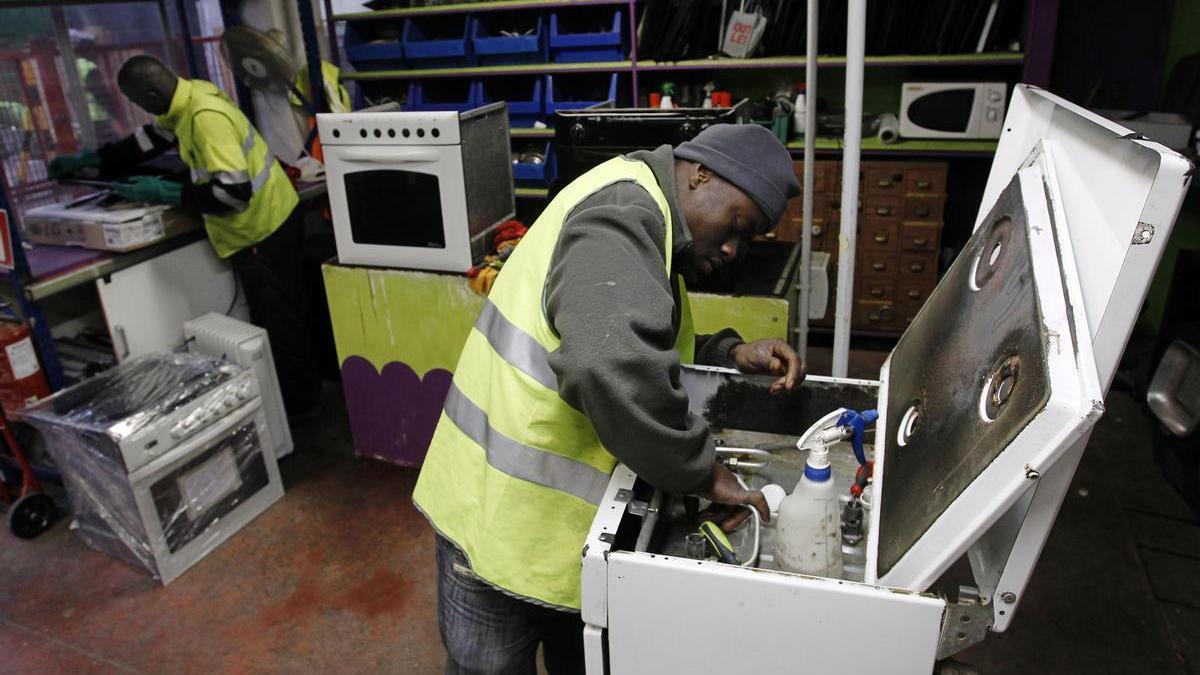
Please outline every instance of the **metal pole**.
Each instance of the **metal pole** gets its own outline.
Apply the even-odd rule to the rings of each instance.
[[[818,0],[807,0],[806,72],[804,148],[803,163],[803,194],[802,243],[799,285],[800,296],[799,301],[798,334],[797,350],[801,358],[807,360],[807,355],[811,285],[812,222],[813,216],[815,152],[816,140],[816,115],[808,112],[816,108],[810,103],[816,100],[817,91],[818,29]]]
[[[859,177],[862,127],[862,104],[865,52],[866,0],[849,0],[848,6],[846,79],[845,86],[845,122],[838,272],[832,370],[833,377],[846,377],[848,366],[857,229]]]
[[[164,43],[164,52],[166,63],[176,74],[181,73],[182,69],[177,60],[175,52],[172,48],[171,31],[170,21],[165,2],[160,0],[156,3],[158,8],[160,21],[162,27]]]
[[[320,113],[328,111],[323,83],[320,50],[317,34],[315,15],[313,8],[313,0],[299,0],[298,5],[299,18],[305,50],[311,94],[310,99],[316,112]]]
[[[329,62],[336,66],[340,66],[340,58],[337,39],[336,28],[336,23],[333,19],[334,15],[332,5],[332,0],[324,0],[325,17],[328,39],[328,57]]]
[[[83,84],[78,71],[76,58],[62,6],[56,5],[51,8],[57,46],[66,80],[68,100],[82,137],[83,148],[96,148],[96,140],[94,127],[83,89]]]
[[[180,21],[180,28],[181,38],[185,47],[185,56],[188,67],[188,78],[197,78],[202,76],[196,56],[196,46],[193,41],[187,2],[183,0],[175,0],[176,11]],[[170,33],[164,36],[170,45]],[[207,75],[211,79],[216,79],[211,75]]]
[[[637,63],[638,62],[637,43],[637,26],[635,18],[635,0],[629,0],[627,7],[627,11],[629,15],[630,43],[631,77],[631,81],[632,97],[630,107],[635,108],[639,107],[639,83]]]

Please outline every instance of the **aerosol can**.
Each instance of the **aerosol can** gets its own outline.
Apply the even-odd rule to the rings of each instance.
[[[780,503],[777,529],[775,563],[785,571],[825,577],[842,578],[842,561],[840,515],[840,506],[832,478],[827,446],[821,442],[810,450],[803,476],[793,491]]]

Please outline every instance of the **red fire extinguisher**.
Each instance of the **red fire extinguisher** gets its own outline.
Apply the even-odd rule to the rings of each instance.
[[[13,418],[18,411],[34,401],[49,396],[50,388],[44,372],[40,366],[34,346],[30,327],[23,321],[0,315],[0,403],[6,415]]]

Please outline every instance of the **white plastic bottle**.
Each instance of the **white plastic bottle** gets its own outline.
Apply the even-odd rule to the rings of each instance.
[[[795,97],[792,118],[793,128],[792,135],[795,137],[801,137],[805,135],[806,125],[807,105],[806,100],[806,86],[799,86]]]
[[[810,451],[803,476],[792,493],[780,503],[777,529],[775,561],[779,568],[785,571],[840,579],[843,573],[840,524],[840,506],[832,479],[827,447],[821,444]]]

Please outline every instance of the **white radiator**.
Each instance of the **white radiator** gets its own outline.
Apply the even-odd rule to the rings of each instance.
[[[183,330],[190,351],[228,360],[254,372],[258,381],[267,424],[274,442],[274,453],[276,458],[281,458],[292,452],[293,444],[267,334],[264,329],[222,314],[211,312],[185,323]]]

